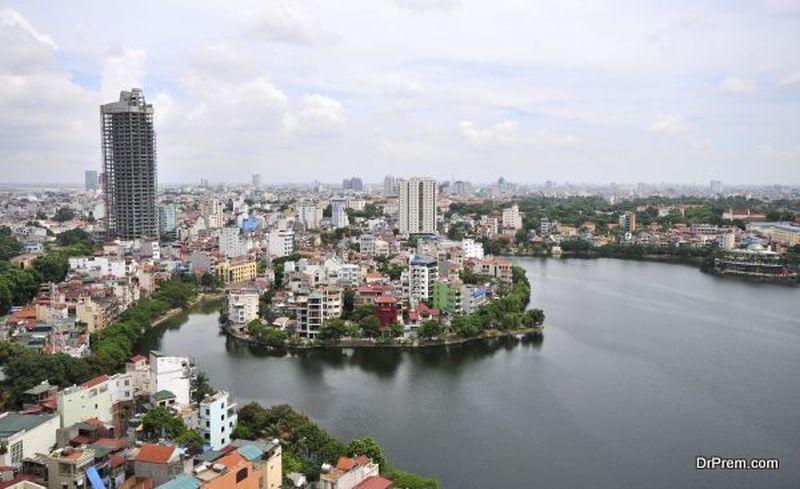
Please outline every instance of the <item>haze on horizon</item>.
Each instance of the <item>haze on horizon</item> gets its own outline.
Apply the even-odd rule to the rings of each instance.
[[[262,173],[264,182],[338,181],[351,174],[376,183],[386,174],[492,181],[501,175],[514,182],[649,182],[800,183],[800,0],[677,2],[554,1],[392,0],[324,2],[320,0],[215,2],[57,2],[0,0],[0,165],[3,182],[81,182],[84,169],[100,169],[99,104],[116,100],[120,90],[140,86],[155,107],[160,182],[246,181],[251,173]]]

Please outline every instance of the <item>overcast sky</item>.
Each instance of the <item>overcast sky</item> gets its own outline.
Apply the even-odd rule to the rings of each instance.
[[[117,99],[120,90],[140,86],[155,107],[160,182],[247,181],[251,173],[262,173],[264,182],[338,181],[353,174],[374,182],[388,174],[489,181],[501,175],[512,181],[653,182],[800,183],[800,0],[740,1],[416,0],[102,1],[23,1],[0,1],[0,165],[3,182],[80,182],[85,169],[100,169],[99,104]]]

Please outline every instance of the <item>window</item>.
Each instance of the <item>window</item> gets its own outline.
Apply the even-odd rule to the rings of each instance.
[[[248,476],[248,469],[246,468],[242,468],[244,469],[239,470],[236,475],[236,482],[239,483],[245,480]]]
[[[210,435],[209,433],[205,433],[204,436],[206,440],[210,440]]]
[[[12,445],[10,450],[11,458],[12,465],[18,465],[22,463],[23,455],[23,441],[21,440]]]

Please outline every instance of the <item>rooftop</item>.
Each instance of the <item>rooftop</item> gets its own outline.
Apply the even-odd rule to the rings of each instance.
[[[158,486],[159,489],[197,489],[202,485],[199,481],[191,477],[185,475],[181,475],[162,485]]]
[[[17,432],[30,430],[48,421],[58,415],[26,415],[18,413],[12,413],[10,412],[0,417],[0,438],[6,438],[13,435]]]
[[[172,457],[175,450],[174,448],[162,445],[152,444],[144,444],[141,448],[135,459],[138,462],[165,464],[169,462]]]

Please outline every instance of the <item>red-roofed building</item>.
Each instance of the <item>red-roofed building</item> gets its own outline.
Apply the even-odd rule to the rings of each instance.
[[[399,308],[396,297],[385,295],[374,298],[374,313],[380,324],[380,328],[383,329],[391,327],[398,319]]]
[[[379,476],[379,466],[364,455],[354,458],[344,457],[340,457],[335,467],[327,472],[321,474],[319,489],[352,489],[369,479],[374,478]],[[375,486],[380,488],[385,486]]]
[[[145,444],[136,452],[132,453],[130,458],[134,461],[134,473],[137,478],[147,478],[152,480],[155,487],[163,484],[181,474],[185,473],[185,464],[191,464],[188,460],[185,463],[181,458],[178,450],[173,447],[155,444]]]
[[[367,478],[363,481],[354,487],[353,489],[389,489],[393,487],[393,482],[380,476],[372,476]]]

